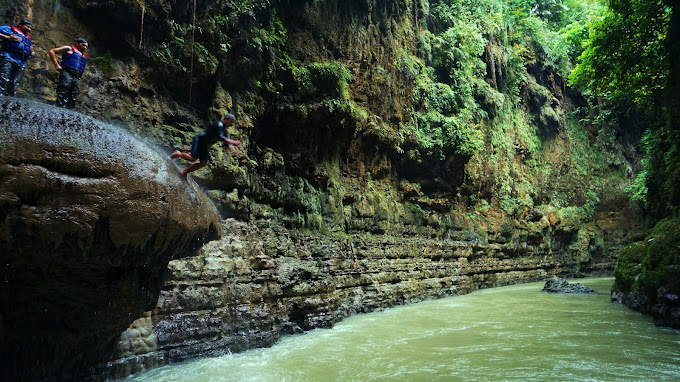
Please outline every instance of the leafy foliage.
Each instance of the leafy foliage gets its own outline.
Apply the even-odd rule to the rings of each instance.
[[[678,103],[672,101],[676,94],[670,84],[673,74],[677,77],[680,73],[672,74],[671,61],[671,44],[670,31],[674,8],[668,2],[661,0],[648,1],[638,0],[629,1],[611,0],[608,7],[589,25],[589,38],[584,44],[585,48],[579,58],[579,63],[570,76],[570,82],[584,92],[598,98],[599,113],[615,120],[624,120],[631,116],[631,111],[644,115],[647,128],[642,144],[646,155],[642,171],[628,189],[633,201],[647,208],[657,216],[675,215],[680,205],[680,139],[680,126],[671,116],[672,112],[677,114]]]
[[[217,57],[210,52],[203,44],[192,37],[192,34],[200,37],[204,29],[199,26],[191,25],[184,25],[174,20],[170,20],[171,28],[173,34],[169,40],[161,43],[157,50],[154,53],[156,60],[171,73],[187,72],[192,66],[191,60],[193,54],[193,59],[194,71],[197,77],[213,75],[217,69],[218,63]]]
[[[432,1],[430,7],[430,15],[432,19],[432,30],[423,32],[419,38],[419,54],[423,59],[404,53],[402,60],[405,75],[415,83],[414,104],[416,115],[407,129],[425,153],[429,155],[437,153],[442,161],[452,154],[470,157],[479,151],[483,144],[482,122],[489,115],[475,98],[479,98],[489,105],[498,105],[498,101],[502,102],[502,95],[489,87],[484,80],[486,73],[486,65],[481,59],[488,41],[483,35],[484,31],[500,31],[502,22],[499,12],[488,13],[501,3],[494,1],[486,1],[474,3],[466,0],[442,2]]]
[[[289,59],[283,48],[287,38],[287,31],[270,0],[240,0],[242,1],[219,2],[212,5],[197,3],[195,25],[191,13],[185,17],[169,20],[169,34],[166,40],[157,45],[151,55],[164,77],[175,78],[176,86],[185,86],[189,83],[184,80],[176,82],[189,71],[193,83],[217,75],[224,81],[226,72],[232,71],[239,72],[238,76],[233,77],[230,88],[245,87],[265,87],[273,92],[281,85],[275,82],[276,71],[280,68],[289,66]]]
[[[662,1],[636,0],[623,2],[612,0],[609,8],[590,25],[590,38],[586,42],[584,51],[579,58],[580,62],[571,75],[570,79],[573,84],[583,90],[611,100],[644,106],[649,104],[652,93],[664,88],[669,70],[668,54],[665,45],[670,17],[670,8]]]
[[[293,77],[301,95],[305,97],[337,98],[345,100],[349,99],[348,82],[352,80],[352,76],[349,70],[345,66],[338,62],[317,62],[304,67],[294,67],[292,70]]]
[[[677,216],[680,212],[680,131],[677,125],[671,125],[670,121],[664,120],[659,128],[649,128],[641,142],[646,153],[646,162],[642,172],[647,190],[646,206],[654,216]],[[665,114],[665,109],[659,112]],[[659,123],[658,118],[655,122]]]
[[[658,291],[662,286],[676,294],[680,288],[680,258],[677,254],[677,243],[680,239],[677,216],[680,211],[680,125],[677,121],[678,112],[677,89],[678,68],[671,65],[678,58],[677,46],[671,37],[674,23],[677,24],[678,6],[672,2],[660,0],[610,0],[606,9],[589,25],[589,37],[579,58],[579,63],[570,76],[570,82],[597,100],[598,119],[610,118],[616,122],[624,121],[636,113],[645,117],[644,123],[647,128],[641,142],[645,154],[641,170],[626,190],[632,201],[643,207],[655,217],[676,217],[662,220],[649,232],[645,240],[627,247],[620,255],[615,269],[618,286],[625,292],[637,289],[646,293],[654,304]]]

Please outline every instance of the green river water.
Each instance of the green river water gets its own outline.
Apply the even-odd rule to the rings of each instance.
[[[286,337],[273,347],[157,368],[137,376],[134,381],[417,381],[680,381],[680,331],[654,326],[651,319],[609,301],[609,291],[614,278],[592,278],[574,280],[606,294],[592,295],[549,294],[541,291],[543,283],[532,283],[477,291],[468,295],[445,298],[347,318],[330,329],[315,330],[302,335]]]

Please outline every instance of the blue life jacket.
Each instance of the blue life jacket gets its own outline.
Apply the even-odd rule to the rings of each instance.
[[[86,55],[80,52],[76,47],[71,45],[72,53],[67,53],[63,54],[62,58],[61,67],[73,73],[77,73],[78,77],[82,76],[85,69],[87,63],[87,59]]]
[[[21,62],[25,63],[31,55],[32,42],[29,36],[24,34],[22,31],[15,27],[11,27],[15,34],[22,38],[19,42],[8,40],[2,40],[2,51],[9,53],[12,57]]]

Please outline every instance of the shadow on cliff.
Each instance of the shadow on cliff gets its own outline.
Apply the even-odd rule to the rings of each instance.
[[[132,321],[154,306],[158,298],[168,261],[191,254],[207,242],[221,237],[220,217],[208,198],[192,183],[187,183],[180,177],[177,169],[166,157],[127,132],[78,113],[25,100],[0,97],[0,341],[2,348],[0,380],[79,380],[95,374],[94,365],[109,358],[116,340]]]

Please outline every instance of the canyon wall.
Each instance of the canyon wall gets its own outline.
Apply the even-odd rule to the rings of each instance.
[[[244,142],[237,157],[218,144],[211,151],[209,166],[190,175],[190,185],[203,189],[221,213],[223,238],[170,263],[157,305],[143,314],[119,337],[116,357],[90,364],[90,379],[119,378],[160,364],[272,345],[280,336],[330,325],[348,315],[489,287],[537,280],[552,276],[611,275],[617,252],[639,228],[625,192],[638,167],[637,134],[599,126],[591,120],[586,99],[566,86],[564,66],[535,37],[541,33],[514,19],[524,11],[499,7],[497,1],[475,8],[456,2],[397,0],[339,1],[332,0],[222,1],[199,2],[195,11],[190,1],[2,1],[6,24],[27,16],[33,19],[36,56],[30,60],[18,96],[52,104],[57,74],[47,59],[47,50],[83,36],[90,42],[89,61],[76,110],[97,119],[111,122],[160,146],[163,150],[188,149],[194,135],[229,111],[238,119],[228,133]]]

